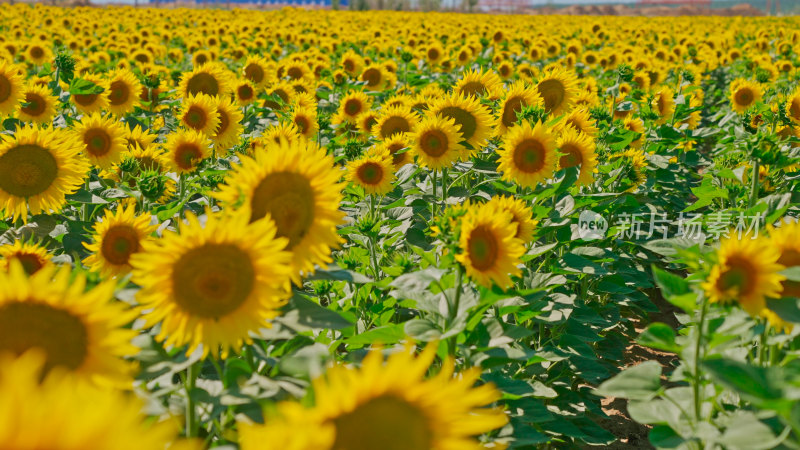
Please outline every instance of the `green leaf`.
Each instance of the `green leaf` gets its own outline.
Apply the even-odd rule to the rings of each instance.
[[[335,265],[331,265],[326,269],[322,269],[317,271],[312,275],[306,278],[309,280],[324,280],[345,281],[357,284],[364,284],[372,282],[372,279],[362,274],[349,270],[343,269]]]
[[[332,329],[336,330],[346,328],[354,324],[336,312],[326,308],[296,293],[290,300],[286,307],[284,307],[285,313],[277,320],[288,327],[297,330],[302,330],[307,328],[314,329]]]
[[[675,343],[675,333],[672,328],[665,324],[656,322],[649,325],[641,334],[637,340],[640,344],[648,347],[676,353],[680,351],[681,348]]]
[[[405,333],[410,337],[421,341],[426,342],[438,339],[441,335],[441,330],[432,322],[426,319],[414,319],[405,323],[404,328]]]
[[[663,270],[653,265],[652,268],[653,275],[656,282],[661,289],[662,293],[666,297],[685,294],[690,291],[688,283],[684,278],[678,276]]]
[[[653,446],[660,449],[669,449],[681,447],[686,441],[671,428],[665,425],[658,425],[651,430],[648,437]]]
[[[348,344],[360,346],[362,345],[377,344],[382,344],[389,345],[394,344],[404,339],[406,335],[403,324],[391,324],[372,329],[356,335],[346,340]]]
[[[729,359],[717,359],[702,362],[702,368],[709,373],[712,378],[729,389],[739,394],[742,398],[751,402],[756,406],[765,409],[771,409],[783,414],[788,414],[795,400],[800,399],[800,392],[795,391],[792,399],[787,392],[781,369],[777,367],[757,367]]]
[[[649,400],[655,397],[661,387],[661,367],[659,363],[655,361],[646,361],[642,363],[627,369],[601,384],[598,388],[594,390],[595,394],[607,397],[620,397],[638,400]]]
[[[792,266],[794,267],[789,267],[780,272],[780,274],[785,276],[788,280],[793,281],[800,282],[800,266]]]
[[[83,79],[79,78],[74,78],[67,91],[72,95],[78,95],[99,94],[105,91],[103,88],[88,80]]]
[[[729,450],[765,450],[777,447],[785,438],[785,436],[780,436],[776,437],[769,426],[760,421],[752,412],[744,411],[738,411],[727,425],[725,432],[714,441]]]
[[[800,299],[796,298],[781,298],[777,299],[773,298],[768,298],[766,301],[766,305],[768,309],[774,312],[782,319],[788,322],[796,323],[800,323]]]

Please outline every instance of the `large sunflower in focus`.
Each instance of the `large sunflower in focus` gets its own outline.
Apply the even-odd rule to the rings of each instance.
[[[176,439],[176,430],[169,421],[154,424],[142,412],[144,404],[135,397],[117,390],[97,387],[77,379],[62,371],[52,371],[42,379],[42,367],[47,365],[41,352],[33,351],[13,360],[6,354],[0,354],[0,441],[5,449],[26,449],[70,450],[79,449],[108,450],[163,450]]]
[[[717,261],[703,287],[710,301],[722,303],[738,302],[743,309],[755,317],[765,308],[767,297],[779,297],[782,289],[781,283],[785,278],[778,273],[785,267],[777,263],[781,253],[763,237],[752,239],[750,235],[742,235],[741,239],[733,230],[730,238],[722,240],[717,251]]]
[[[348,122],[354,122],[359,115],[369,110],[372,102],[371,98],[361,91],[350,91],[341,99],[337,115]]]
[[[500,409],[486,407],[500,398],[499,392],[489,384],[475,386],[481,373],[477,368],[454,374],[454,363],[448,359],[437,374],[427,379],[425,377],[435,357],[435,345],[430,345],[416,357],[413,345],[393,354],[385,361],[380,349],[371,351],[358,369],[341,365],[329,368],[323,376],[313,381],[315,407],[304,410],[290,403],[281,405],[283,416],[265,426],[240,424],[242,450],[256,450],[266,441],[286,443],[281,447],[297,450],[448,450],[477,450],[484,448],[474,437],[505,425],[509,419]],[[314,431],[308,432],[310,426]]]
[[[438,115],[453,120],[459,129],[462,141],[466,141],[473,149],[471,153],[477,152],[491,134],[491,126],[493,121],[488,109],[484,106],[474,97],[465,97],[452,94],[434,102],[429,108],[428,113],[432,115]]]
[[[516,126],[509,131],[504,139],[502,149],[498,151],[500,158],[498,170],[503,173],[503,179],[515,182],[523,186],[534,188],[538,184],[553,176],[557,163],[556,144],[552,135],[546,126],[540,122],[533,127],[527,122],[523,122],[520,126]]]
[[[763,95],[761,87],[756,83],[743,79],[737,79],[730,84],[730,102],[732,109],[741,114],[761,100],[762,95]]]
[[[85,293],[86,281],[80,274],[72,281],[73,276],[69,270],[47,265],[28,277],[21,265],[13,261],[8,273],[0,272],[0,329],[0,353],[9,352],[18,356],[33,348],[44,351],[46,370],[57,368],[66,370],[96,383],[126,384],[131,381],[131,367],[121,358],[136,354],[137,350],[130,341],[138,333],[124,327],[135,318],[135,311],[124,309],[124,304],[113,299],[115,284],[111,282],[101,283]]]
[[[573,104],[578,94],[577,82],[573,74],[562,68],[551,68],[542,73],[536,87],[543,100],[545,111],[549,113],[552,117],[556,117],[568,111]]]
[[[593,180],[594,172],[597,165],[597,156],[595,152],[595,143],[593,139],[586,134],[582,133],[571,127],[567,127],[561,134],[557,141],[557,146],[561,154],[559,161],[559,168],[564,169],[572,167],[578,167],[579,171],[578,180],[578,184],[590,184]]]
[[[210,353],[226,358],[231,348],[237,353],[244,344],[252,342],[250,334],[270,325],[268,320],[276,317],[288,297],[289,275],[291,255],[284,250],[288,240],[276,237],[276,228],[271,220],[263,220],[248,224],[248,216],[243,214],[209,213],[203,226],[194,214],[188,213],[186,223],[180,224],[178,233],[168,232],[161,239],[142,242],[142,252],[134,254],[130,260],[133,267],[133,280],[143,288],[135,297],[146,311],[142,316],[147,327],[162,324],[156,339],[170,346],[182,346],[188,344],[187,355],[202,345],[203,357]]]
[[[511,212],[507,211],[496,202],[491,202],[486,204],[470,206],[462,220],[459,242],[461,253],[455,257],[465,267],[467,275],[478,283],[489,288],[494,284],[506,289],[513,284],[510,276],[518,276],[521,272],[517,266],[525,251],[523,241],[517,238],[518,226]]]
[[[30,85],[24,89],[22,99],[24,105],[20,107],[17,113],[19,119],[24,122],[30,122],[38,124],[50,124],[56,112],[56,108],[57,98],[51,94],[50,90],[46,86]]]
[[[228,80],[233,78],[220,63],[211,62],[195,68],[190,72],[184,73],[179,84],[178,91],[183,98],[200,94],[204,94],[212,97],[217,96],[223,97],[231,94],[231,89]],[[247,75],[246,69],[244,74]],[[259,84],[257,81],[252,82]]]
[[[141,251],[143,242],[155,231],[158,225],[150,225],[150,215],[135,216],[135,207],[131,205],[126,208],[121,205],[116,212],[107,211],[102,221],[95,223],[92,244],[83,243],[92,254],[83,261],[90,269],[99,272],[106,277],[126,274],[131,270],[130,261],[132,255]]]
[[[181,123],[185,127],[196,131],[208,136],[214,135],[220,123],[220,118],[216,106],[215,98],[202,94],[197,95],[191,95],[185,98],[180,112],[178,116]]]
[[[538,222],[533,219],[533,211],[523,200],[508,196],[492,197],[489,203],[495,203],[501,209],[511,213],[513,222],[517,225],[517,230],[514,236],[525,244],[529,243],[533,238],[535,229]]]
[[[0,142],[0,211],[4,211],[3,217],[21,218],[27,223],[27,206],[32,214],[60,210],[66,202],[65,196],[77,190],[83,184],[85,175],[89,168],[89,164],[81,154],[81,144],[62,130],[27,127],[17,130],[13,138]]]
[[[396,178],[393,171],[393,165],[392,158],[388,150],[382,146],[376,149],[370,150],[363,156],[349,163],[348,164],[348,173],[346,179],[355,184],[362,187],[367,194],[384,195],[391,191],[393,187],[392,184]]]
[[[203,134],[193,130],[178,130],[169,136],[165,145],[167,152],[167,156],[170,162],[171,167],[179,174],[186,173],[190,173],[196,170],[199,165],[203,160],[211,155],[210,140]]]
[[[418,164],[436,171],[450,166],[466,151],[461,143],[461,136],[455,123],[452,119],[439,116],[428,116],[416,126],[413,133],[409,136],[409,140],[412,144],[411,149],[412,154],[416,156]]]
[[[84,144],[84,153],[90,162],[96,166],[106,168],[119,161],[126,149],[125,135],[126,131],[119,121],[114,120],[109,116],[103,117],[98,114],[94,114],[90,116],[85,116],[75,128],[76,138]]]
[[[4,60],[0,60],[0,116],[6,116],[12,114],[19,105],[23,97],[24,82],[23,78],[18,72],[14,66]]]
[[[342,223],[343,213],[339,211],[342,185],[338,182],[340,175],[332,157],[315,144],[302,140],[297,140],[290,142],[282,141],[276,145],[268,141],[263,149],[256,149],[254,157],[243,158],[241,165],[232,171],[216,196],[227,206],[240,206],[252,223],[268,215],[277,227],[277,235],[288,239],[287,250],[292,251],[292,280],[299,285],[301,281],[301,274],[313,273],[315,264],[331,263],[331,249],[339,245],[340,239],[335,228]]]

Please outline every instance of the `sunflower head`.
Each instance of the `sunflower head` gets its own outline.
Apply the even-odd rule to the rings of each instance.
[[[787,99],[785,107],[785,114],[790,120],[796,124],[800,124],[800,89],[798,89]]]
[[[574,103],[577,93],[576,81],[573,74],[561,68],[550,68],[541,75],[536,87],[543,100],[545,110],[554,117],[559,116],[568,110]]]
[[[549,129],[539,121],[533,128],[528,122],[523,122],[520,126],[516,126],[509,131],[504,139],[502,149],[498,152],[500,156],[499,171],[503,173],[503,179],[515,182],[523,186],[534,188],[538,184],[553,176],[557,164],[556,143]]]
[[[189,129],[202,133],[207,136],[213,136],[220,124],[220,118],[216,106],[215,98],[202,94],[189,96],[185,98],[179,115],[180,121],[183,126]]]
[[[761,100],[762,94],[762,88],[756,83],[743,79],[737,79],[731,83],[730,90],[730,102],[732,109],[741,114]]]
[[[366,194],[380,195],[384,195],[391,191],[393,187],[392,184],[396,178],[393,171],[393,163],[392,158],[388,150],[384,147],[377,147],[367,152],[364,156],[348,163],[347,181],[351,182],[363,188]]]
[[[4,59],[0,59],[0,115],[9,115],[17,109],[23,97],[24,81],[22,77],[15,66],[9,63]]]
[[[491,133],[492,118],[487,108],[480,103],[477,98],[459,96],[454,93],[449,96],[442,98],[431,105],[428,113],[434,115],[438,115],[448,119],[452,119],[459,128],[459,133],[462,135],[460,141],[466,141],[476,152],[482,146]]]
[[[502,101],[498,113],[499,115],[495,132],[496,136],[503,136],[517,121],[517,114],[521,112],[524,107],[535,107],[542,108],[544,104],[536,89],[526,87],[523,82],[516,82],[506,92],[505,96]]]
[[[223,66],[216,62],[210,62],[202,65],[183,75],[179,84],[179,93],[185,98],[202,94],[213,97],[216,96],[226,96],[230,94],[231,90],[228,81],[231,77]]]
[[[350,91],[342,98],[339,105],[338,114],[346,120],[349,121],[354,122],[359,115],[369,110],[371,104],[371,100],[367,95],[360,91]]]
[[[512,220],[517,226],[517,230],[514,237],[520,240],[525,244],[531,242],[538,222],[533,219],[533,211],[523,200],[509,196],[496,196],[491,199],[489,203],[494,203],[502,210],[511,213]]]
[[[141,84],[134,74],[129,69],[118,69],[109,75],[107,79],[108,87],[106,92],[106,96],[108,103],[108,110],[112,113],[119,116],[126,114],[132,111],[139,100],[141,96],[143,88]]]
[[[103,168],[107,168],[119,161],[126,149],[125,130],[121,124],[109,116],[103,117],[96,113],[89,116],[85,116],[75,128],[76,138],[84,144],[84,154],[93,165]]]
[[[227,97],[220,97],[216,99],[216,111],[219,118],[219,123],[210,139],[214,142],[216,150],[226,150],[234,146],[239,143],[241,133],[243,129],[241,122],[244,117],[240,109],[233,104]]]
[[[443,116],[431,115],[424,118],[415,128],[413,133],[409,136],[409,140],[412,144],[411,151],[420,165],[435,170],[440,170],[448,167],[466,153],[464,146],[460,143],[462,139],[454,120]]]
[[[135,206],[131,205],[127,207],[120,206],[115,212],[107,211],[101,222],[94,223],[93,243],[83,245],[92,253],[83,261],[89,268],[102,274],[107,277],[127,274],[131,270],[130,261],[133,254],[141,251],[142,243],[147,240],[157,227],[157,225],[150,225],[151,220],[149,215],[135,216]]]
[[[46,248],[39,244],[34,242],[16,241],[11,244],[0,245],[0,271],[8,272],[11,264],[15,261],[20,264],[22,268],[27,275],[31,275],[36,272],[45,267],[51,265],[51,257]]]
[[[22,99],[24,106],[20,107],[17,114],[19,119],[24,122],[30,122],[38,124],[49,124],[55,115],[56,109],[57,98],[51,94],[48,87],[36,85],[28,85],[23,92]]]
[[[776,263],[788,268],[800,266],[800,223],[796,222],[785,222],[778,228],[774,228],[770,229],[770,243],[780,252]],[[786,279],[782,283],[782,288],[781,295],[784,297],[800,298],[800,282]]]
[[[418,116],[406,107],[398,106],[385,108],[380,114],[375,125],[373,127],[373,132],[376,137],[380,139],[386,139],[391,137],[396,134],[402,134],[410,132],[418,120]]]
[[[564,169],[572,167],[577,167],[579,171],[578,179],[578,183],[583,184],[590,184],[593,180],[593,176],[597,163],[597,157],[595,151],[595,144],[593,139],[589,135],[582,133],[571,127],[567,127],[561,134],[556,143],[561,154],[558,165],[560,169]]]
[[[458,94],[466,97],[471,96],[479,98],[486,97],[492,99],[498,98],[502,89],[502,81],[494,71],[488,70],[482,70],[478,71],[473,69],[465,73],[456,83],[453,90]]]
[[[315,136],[319,128],[317,117],[316,109],[314,108],[298,106],[292,112],[292,120],[301,136],[306,139],[310,139]]]
[[[206,136],[194,130],[179,130],[169,136],[165,145],[171,167],[178,173],[189,173],[196,170],[200,162],[211,155],[210,141]]]
[[[673,116],[675,109],[674,93],[671,88],[664,86],[655,93],[650,104],[652,111],[658,116],[657,123],[666,123]]]
[[[722,303],[738,302],[743,309],[752,315],[758,315],[765,307],[767,297],[779,297],[781,290],[781,282],[786,278],[778,273],[785,267],[777,263],[780,254],[778,249],[763,237],[753,238],[749,235],[738,236],[733,230],[730,238],[722,240],[716,254],[717,262],[713,267],[703,287],[710,301]]]

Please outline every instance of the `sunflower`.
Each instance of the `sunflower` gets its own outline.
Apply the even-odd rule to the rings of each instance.
[[[513,236],[526,244],[532,241],[535,229],[538,222],[532,218],[533,214],[532,210],[523,200],[509,196],[497,196],[490,199],[489,203],[494,203],[501,209],[512,214],[512,221],[517,225],[516,234]]]
[[[488,70],[470,70],[464,74],[456,83],[453,90],[459,95],[464,97],[473,96],[479,98],[486,97],[492,99],[498,99],[503,88],[502,81],[494,71]]]
[[[800,89],[796,89],[793,93],[786,101],[785,111],[786,115],[790,120],[796,124],[800,124]],[[2,106],[2,102],[0,102],[0,107]],[[0,94],[0,99],[2,97]],[[0,84],[2,83],[0,80]],[[1,88],[0,92],[2,92]]]
[[[418,120],[418,116],[407,108],[397,106],[383,109],[378,117],[377,122],[373,127],[373,134],[380,139],[386,139],[396,134],[409,133],[414,127]]]
[[[0,286],[4,287],[0,292],[0,353],[9,352],[20,355],[33,348],[41,348],[46,356],[45,369],[61,368],[99,384],[122,384],[131,382],[131,367],[121,358],[135,354],[138,350],[130,343],[137,332],[123,327],[136,317],[135,310],[125,309],[124,304],[113,299],[115,282],[103,282],[85,293],[86,281],[83,276],[71,274],[69,269],[46,266],[29,276],[25,272],[22,265],[12,262],[8,272],[0,272]]]
[[[46,248],[39,244],[32,242],[15,241],[13,244],[8,244],[0,245],[0,271],[4,272],[8,272],[13,261],[19,262],[26,274],[30,275],[51,264],[51,257]]]
[[[658,116],[656,123],[662,124],[665,123],[672,118],[675,108],[674,94],[671,88],[664,86],[655,93],[650,104],[653,112]]]
[[[216,111],[219,118],[219,122],[211,139],[214,143],[216,149],[221,150],[229,149],[239,143],[243,128],[241,122],[244,117],[240,109],[233,105],[231,101],[225,97],[221,97],[216,99]]]
[[[165,145],[171,168],[179,174],[190,173],[196,170],[201,161],[211,155],[210,142],[206,136],[194,130],[179,130],[169,136]]]
[[[523,186],[534,188],[538,184],[553,176],[557,163],[556,144],[550,130],[540,122],[533,127],[526,121],[519,126],[514,127],[507,133],[503,143],[502,149],[498,151],[500,158],[498,170],[503,173],[502,178],[509,181],[514,181]]]
[[[186,98],[200,94],[204,94],[212,97],[217,96],[223,97],[231,94],[231,89],[227,80],[231,78],[224,66],[215,62],[211,62],[195,68],[190,72],[184,73],[179,84],[178,91],[182,97]]]
[[[319,128],[316,111],[314,108],[296,107],[292,113],[291,118],[301,136],[307,139],[311,139],[317,132]]]
[[[108,91],[108,82],[96,75],[88,74],[81,76],[82,79],[90,82],[102,89],[102,92],[98,93],[84,94],[71,94],[70,97],[77,110],[85,114],[91,114],[100,112],[108,107],[109,100],[104,93]]]
[[[121,159],[123,153],[126,149],[125,130],[120,123],[109,116],[103,117],[96,113],[89,116],[84,116],[80,123],[75,127],[76,138],[83,143],[84,154],[93,165],[103,168],[107,168]]]
[[[3,59],[0,59],[0,116],[13,114],[23,98],[24,80],[15,66],[7,62]]]
[[[359,79],[365,83],[365,87],[369,90],[375,91],[382,90],[386,87],[390,75],[383,66],[375,64],[371,64],[366,67],[360,75]]]
[[[563,128],[572,128],[593,138],[594,138],[599,130],[596,126],[596,122],[591,116],[588,108],[576,108],[567,114],[560,123]]]
[[[461,144],[461,137],[458,127],[453,119],[440,116],[428,116],[416,125],[413,132],[407,138],[412,143],[410,152],[416,156],[418,164],[433,170],[438,170],[449,167],[467,151]]]
[[[800,223],[796,222],[784,222],[780,228],[774,228],[770,230],[770,242],[779,252],[777,263],[788,268],[800,266]],[[800,282],[786,279],[782,283],[782,289],[781,296],[788,297],[800,298]]]
[[[392,158],[395,170],[407,164],[412,162],[409,148],[408,137],[406,134],[395,134],[395,135],[386,140],[383,141],[382,145],[389,153]]]
[[[233,88],[236,101],[240,106],[246,106],[254,103],[257,99],[257,93],[256,88],[248,79],[242,79],[235,83]]]
[[[177,233],[168,232],[160,239],[141,242],[142,251],[133,255],[130,260],[133,267],[133,280],[142,287],[135,299],[147,310],[142,317],[147,328],[160,324],[160,330],[156,338],[169,346],[182,346],[188,344],[187,354],[191,354],[202,344],[203,358],[209,354],[226,358],[230,349],[237,351],[246,343],[253,343],[249,334],[269,325],[269,320],[279,315],[278,309],[287,302],[291,255],[284,250],[288,239],[276,238],[276,227],[270,219],[248,223],[248,214],[208,213],[204,226],[193,213],[187,213],[187,222],[179,224]]]
[[[214,135],[220,124],[219,114],[217,110],[214,98],[203,94],[191,95],[184,99],[182,107],[178,116],[181,124],[186,127],[208,136]]]
[[[624,119],[623,124],[624,128],[628,130],[633,131],[640,134],[640,136],[631,142],[630,146],[636,149],[640,149],[643,144],[645,139],[644,132],[645,134],[644,124],[641,119],[630,116]]]
[[[740,239],[733,230],[730,238],[722,240],[716,253],[717,261],[711,271],[707,280],[702,285],[710,302],[726,303],[737,301],[744,310],[754,316],[759,314],[765,307],[767,297],[779,297],[782,289],[781,282],[786,278],[778,273],[785,267],[777,263],[781,253],[763,237],[753,239],[750,235],[742,235]]]
[[[102,178],[109,178],[118,183],[123,183],[132,189],[137,188],[137,181],[142,171],[154,171],[162,174],[166,173],[171,165],[168,156],[163,153],[161,149],[155,146],[149,146],[143,150],[138,145],[133,149],[128,151],[123,157],[123,162],[114,165],[110,170],[101,172]],[[158,203],[165,204],[172,198],[176,190],[176,183],[170,178],[167,179],[163,194],[157,200]],[[135,161],[135,164],[131,165],[125,164],[130,161]],[[131,196],[125,200],[130,201],[134,200]]]
[[[517,82],[508,88],[502,101],[498,113],[499,115],[495,131],[496,136],[503,136],[517,121],[517,114],[522,111],[522,108],[527,106],[536,107],[543,107],[544,104],[536,89],[526,87],[523,82]]]
[[[27,46],[25,53],[25,59],[38,66],[40,66],[52,59],[52,52],[49,48],[49,46],[42,42],[32,42]]]
[[[122,206],[118,207],[116,212],[107,211],[102,221],[94,223],[93,243],[84,245],[92,254],[82,261],[92,270],[100,273],[105,277],[109,277],[127,274],[131,270],[130,261],[131,256],[141,250],[142,244],[156,229],[158,225],[150,225],[151,219],[149,215],[135,216],[135,207],[132,205],[126,208]]]
[[[277,111],[281,111],[285,105],[290,105],[295,95],[295,91],[289,83],[285,81],[280,81],[270,87],[267,91],[268,98],[263,103],[264,108]],[[277,97],[280,103],[272,98]]]
[[[741,114],[761,100],[762,94],[762,89],[758,84],[742,79],[737,79],[730,84],[730,101],[732,109]]]
[[[490,384],[475,386],[480,376],[480,369],[472,368],[455,375],[453,360],[447,359],[437,374],[425,380],[436,355],[436,345],[430,344],[417,356],[412,345],[394,353],[385,361],[380,349],[371,350],[358,368],[339,365],[328,368],[325,374],[312,382],[315,404],[312,408],[303,408],[291,403],[280,404],[279,411],[283,414],[265,426],[240,424],[243,450],[260,449],[264,441],[286,443],[280,447],[301,450],[370,450],[449,449],[478,450],[484,447],[473,437],[506,425],[508,419],[501,409],[485,407],[500,399],[500,392]],[[309,427],[315,431],[308,434]]]
[[[465,214],[462,219],[459,241],[461,253],[455,257],[466,269],[466,274],[482,286],[489,287],[495,284],[504,289],[512,285],[511,276],[518,276],[522,271],[517,267],[521,262],[520,258],[524,253],[524,242],[516,237],[518,230],[518,224],[514,221],[512,213],[502,208],[496,201],[479,205],[469,205]]]
[[[26,205],[32,214],[46,213],[50,211],[60,211],[66,202],[65,196],[79,189],[84,184],[84,177],[89,168],[89,164],[81,154],[81,143],[62,130],[25,127],[17,130],[14,137],[0,142],[0,211],[4,211],[3,217],[21,218],[27,223]]]
[[[557,141],[557,146],[561,154],[559,161],[559,168],[562,169],[579,166],[578,184],[590,184],[593,180],[593,176],[597,163],[597,156],[595,150],[595,143],[593,139],[586,134],[582,133],[571,127],[568,127],[562,132]]]
[[[266,60],[259,56],[251,55],[247,59],[242,69],[242,75],[256,87],[264,88],[270,80],[270,65]]]
[[[537,89],[544,102],[545,111],[555,118],[568,111],[575,101],[578,91],[577,86],[577,82],[574,75],[562,68],[550,68],[543,73],[537,84]]]
[[[338,115],[349,122],[354,122],[359,115],[369,110],[372,102],[370,98],[366,94],[361,91],[350,91],[341,99],[338,111]]]
[[[23,105],[19,109],[17,114],[19,119],[24,122],[30,122],[40,124],[50,124],[56,112],[56,104],[58,100],[50,91],[47,87],[35,85],[29,85],[24,89],[22,97]]]
[[[273,142],[276,144],[287,143],[291,143],[301,139],[299,131],[293,122],[281,122],[264,130],[263,135],[259,139],[266,143]]]
[[[340,174],[334,163],[333,157],[315,144],[304,140],[276,144],[268,143],[265,149],[256,149],[254,157],[243,158],[241,165],[232,171],[216,195],[227,207],[239,204],[252,223],[268,215],[276,223],[278,236],[288,238],[288,250],[292,252],[292,280],[299,285],[303,274],[313,273],[315,264],[331,263],[330,252],[341,242],[335,228],[342,223],[343,215],[338,208],[342,198],[341,190],[343,186],[338,182]]]
[[[49,371],[43,380],[43,368],[48,366],[42,351],[33,350],[17,358],[11,358],[8,354],[0,356],[0,415],[4,420],[4,426],[0,427],[0,441],[5,449],[36,449],[157,450],[168,448],[177,437],[176,429],[170,421],[156,423],[141,413],[145,406],[141,400],[124,392],[92,385],[58,370]],[[40,328],[45,324],[35,323]]]
[[[474,97],[465,97],[452,94],[434,102],[427,112],[432,115],[438,115],[448,119],[452,119],[459,128],[459,132],[461,135],[461,141],[466,141],[473,149],[473,153],[479,150],[491,133],[492,118],[488,109],[484,106]]]
[[[107,79],[108,89],[105,91],[108,102],[108,110],[114,115],[121,116],[132,111],[139,100],[143,89],[142,85],[133,73],[127,69],[117,69],[109,75]]]
[[[393,189],[393,183],[396,179],[393,169],[393,164],[391,155],[384,147],[378,147],[367,152],[361,157],[353,161],[349,162],[347,166],[348,170],[346,180],[355,184],[363,188],[366,194],[379,195],[385,195]]]
[[[125,138],[128,151],[132,151],[137,148],[144,150],[149,148],[157,138],[157,136],[151,133],[140,125],[137,124],[133,129],[126,128],[126,134]]]
[[[356,128],[366,135],[369,135],[372,131],[374,127],[378,122],[380,115],[377,111],[369,110],[371,111],[366,111],[358,116],[355,122]],[[402,136],[407,133],[398,133],[388,138],[389,139],[397,135]]]
[[[352,77],[354,77],[361,73],[362,69],[364,66],[364,62],[363,58],[352,50],[349,50],[343,54],[341,58],[341,67],[346,73]]]

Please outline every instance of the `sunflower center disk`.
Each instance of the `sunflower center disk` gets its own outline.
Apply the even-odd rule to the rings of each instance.
[[[460,126],[460,132],[464,141],[469,140],[475,133],[477,129],[477,121],[474,116],[464,109],[457,107],[447,107],[439,111],[440,114],[454,121],[456,125]]]
[[[469,253],[469,257],[474,267],[479,270],[487,270],[493,267],[498,257],[498,248],[497,241],[493,233],[484,226],[479,226],[474,229],[470,235],[468,243]]]
[[[98,97],[98,94],[73,94],[72,99],[78,104],[82,106],[87,106],[91,105],[95,102]]]
[[[201,151],[194,144],[186,143],[177,147],[176,152],[176,161],[182,169],[190,169],[194,167],[194,161],[201,159],[202,155]]]
[[[205,112],[200,108],[193,105],[187,112],[185,116],[186,123],[191,127],[197,130],[203,129],[207,121]]]
[[[208,319],[219,319],[234,311],[242,305],[252,293],[255,283],[255,272],[249,255],[237,246],[229,244],[206,244],[186,252],[175,264],[172,275],[173,289],[177,304],[185,311],[195,316]]]
[[[538,84],[538,90],[544,102],[545,108],[548,112],[559,108],[563,101],[566,93],[564,86],[559,80],[545,80]]]
[[[245,69],[245,77],[249,79],[257,84],[263,80],[265,74],[261,67],[255,64],[249,64]]]
[[[266,176],[254,191],[251,203],[251,222],[258,220],[269,214],[277,228],[277,235],[288,238],[289,242],[288,249],[292,248],[300,242],[306,234],[314,221],[314,193],[308,180],[299,174],[287,172],[277,172]]]
[[[756,285],[754,278],[755,271],[751,264],[747,261],[733,257],[727,264],[728,268],[721,274],[717,282],[718,289],[723,292],[732,292],[739,295],[744,296],[748,295]]]
[[[559,163],[562,168],[566,168],[575,167],[582,164],[582,155],[580,151],[575,147],[571,145],[563,145],[561,151],[566,154],[560,157]]]
[[[26,274],[31,275],[36,272],[44,266],[44,264],[37,255],[24,253],[25,254],[18,254],[14,255],[14,259],[20,262]]]
[[[385,138],[391,137],[393,135],[399,133],[405,133],[410,131],[410,125],[406,119],[402,117],[390,117],[382,124],[381,129],[381,135]]]
[[[371,400],[358,407],[353,411],[334,419],[336,438],[332,450],[430,450],[432,445],[432,434],[427,424],[428,420],[419,409],[398,398],[387,396],[383,396]]]
[[[521,171],[527,173],[535,173],[539,171],[544,167],[545,161],[545,149],[538,140],[527,139],[518,144],[514,151],[513,158],[515,166]]]
[[[58,174],[58,166],[56,160],[48,150],[34,145],[22,145],[11,149],[0,157],[0,189],[12,195],[25,198],[39,194],[47,190],[56,179]]]
[[[0,105],[4,102],[9,98],[11,94],[12,86],[10,80],[4,76],[0,75]]]
[[[748,89],[741,89],[736,92],[735,97],[736,103],[743,106],[749,106],[753,102],[754,98],[753,93]]]
[[[353,99],[349,99],[345,104],[344,110],[348,116],[356,116],[360,113],[362,109],[362,105],[360,101]]]
[[[139,237],[137,232],[130,226],[123,225],[110,228],[106,233],[103,239],[101,250],[103,257],[112,264],[119,265],[127,265],[131,255],[139,250]]]
[[[44,52],[42,48],[35,46],[36,47],[32,47],[30,52],[31,56],[35,59],[39,59],[43,57],[44,56]]]
[[[111,150],[111,139],[105,131],[101,129],[90,129],[84,135],[84,142],[89,153],[97,157],[106,155]]]
[[[514,97],[507,100],[504,106],[502,116],[502,122],[505,127],[509,128],[515,124],[517,120],[517,113],[521,111],[525,103],[523,99],[518,97]]]
[[[800,101],[794,99],[791,103],[789,110],[790,114],[790,116],[796,120],[800,120]],[[3,100],[1,94],[0,97],[0,101],[2,101]],[[3,91],[1,90],[0,90],[1,93]]]
[[[19,355],[32,348],[38,348],[44,350],[47,358],[45,366],[45,370],[60,366],[75,370],[82,365],[88,353],[88,334],[85,326],[81,320],[66,311],[54,308],[46,304],[30,302],[12,302],[0,307],[0,353],[9,351]]]
[[[109,101],[113,106],[117,106],[126,103],[130,96],[130,91],[126,83],[118,80],[111,83],[109,87]]]
[[[187,88],[190,94],[195,95],[202,93],[211,96],[216,96],[219,92],[219,85],[216,79],[211,74],[205,73],[197,73],[188,81]]]
[[[445,154],[448,148],[448,140],[446,135],[440,130],[431,130],[424,133],[419,140],[419,144],[422,150],[428,155],[432,157],[439,157]]]
[[[368,162],[359,167],[357,173],[359,180],[365,184],[371,185],[375,185],[380,184],[383,178],[383,171],[382,167],[378,164],[373,162]]]
[[[470,96],[468,95],[479,97],[485,94],[487,91],[484,85],[480,82],[476,81],[472,81],[464,84],[461,88],[461,92],[466,95]]]
[[[30,116],[36,117],[44,113],[46,108],[46,103],[44,99],[38,95],[29,93],[26,96],[25,101],[28,105],[21,108],[21,111]]]
[[[226,112],[219,110],[219,124],[216,132],[217,136],[224,134],[228,127],[230,123],[228,116]]]

